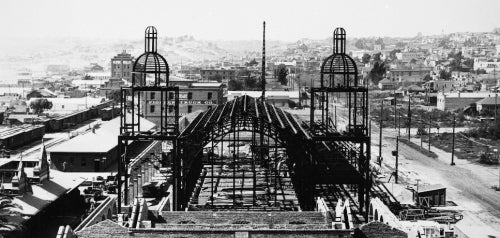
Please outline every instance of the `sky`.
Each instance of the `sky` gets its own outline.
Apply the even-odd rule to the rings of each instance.
[[[495,27],[500,27],[500,0],[346,0],[342,1],[332,0],[288,0],[282,1],[274,0],[249,0],[245,1],[231,0],[181,0],[175,1],[165,0],[7,0],[2,2],[0,9],[0,27],[3,40],[22,38],[35,39],[46,37],[74,37],[114,39],[141,39],[146,26],[153,25],[157,27],[160,36],[170,36],[191,35],[198,39],[207,40],[260,40],[262,33],[262,20],[266,21],[266,38],[272,40],[294,41],[303,38],[324,39],[330,36],[335,28],[340,26],[346,29],[348,36],[359,37],[380,36],[411,37],[421,32],[425,35],[458,32],[479,32],[490,31]]]

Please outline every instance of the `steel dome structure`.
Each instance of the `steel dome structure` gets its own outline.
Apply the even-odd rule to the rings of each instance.
[[[177,138],[179,134],[179,87],[169,85],[169,66],[165,58],[157,52],[157,29],[152,26],[148,26],[145,31],[144,46],[145,52],[139,56],[133,64],[132,73],[132,85],[121,88],[121,93],[120,134],[118,137],[118,195],[118,206],[120,211],[122,205],[126,206],[130,204],[133,193],[133,189],[128,189],[141,177],[141,173],[133,171],[142,171],[147,166],[143,163],[131,165],[130,160],[130,155],[127,155],[127,147],[134,142],[139,141],[155,143],[170,143],[172,146],[171,155],[176,158],[177,150]],[[152,129],[147,126],[141,125],[142,117],[157,125]],[[156,152],[154,156],[159,158],[165,158],[164,151]],[[175,174],[180,173],[178,170],[173,170]],[[162,163],[166,162],[162,159]]]
[[[144,86],[148,85],[153,86],[167,86],[169,79],[169,66],[165,58],[161,55],[157,53],[157,29],[153,26],[148,26],[145,31],[145,40],[144,44],[145,48],[145,52],[138,57],[133,66],[133,75],[132,84],[135,86]],[[152,79],[152,81],[148,83],[148,79]]]
[[[359,173],[363,175],[364,181],[357,185],[357,189],[360,203],[364,203],[365,210],[369,205],[370,177],[369,169],[370,153],[370,141],[368,107],[368,89],[366,84],[360,80],[356,62],[346,53],[346,31],[341,27],[334,29],[333,38],[333,54],[326,58],[321,65],[320,76],[320,83],[319,87],[311,87],[311,107],[309,125],[309,129],[314,140],[318,143],[332,142],[340,148],[347,145],[349,148],[347,158],[358,161],[357,168]],[[334,160],[339,158],[328,158]]]

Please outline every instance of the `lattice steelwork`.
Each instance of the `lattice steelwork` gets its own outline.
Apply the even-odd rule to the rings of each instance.
[[[155,27],[150,26],[145,29],[145,52],[137,58],[133,66],[132,77],[132,85],[128,87],[121,87],[121,118],[120,125],[118,171],[119,176],[118,197],[118,203],[121,208],[123,197],[123,204],[127,205],[131,200],[128,196],[129,183],[135,179],[130,176],[130,172],[128,167],[129,163],[127,155],[127,146],[135,141],[170,141],[173,146],[171,153],[176,159],[177,149],[177,137],[179,133],[178,118],[179,120],[179,91],[178,87],[169,86],[169,65],[163,56],[157,53],[157,31]],[[141,124],[141,117],[156,123],[156,128],[147,127]],[[175,165],[172,171],[177,172]],[[122,185],[125,191],[122,194]]]
[[[333,49],[334,53],[325,59],[321,67],[320,78],[320,86],[311,88],[311,108],[309,128],[313,138],[317,144],[323,144],[340,153],[332,158],[325,158],[325,163],[339,159],[336,157],[342,157],[352,165],[363,178],[363,181],[344,181],[343,184],[355,184],[349,188],[357,186],[359,209],[368,208],[369,201],[370,181],[369,165],[370,155],[370,147],[368,107],[368,88],[359,75],[356,63],[346,52],[346,32],[342,27],[334,30],[333,41]]]
[[[300,207],[305,210],[314,210],[314,195],[312,191],[311,174],[315,174],[307,165],[309,160],[308,141],[309,136],[298,121],[290,114],[281,109],[257,99],[247,96],[243,96],[199,114],[181,134],[179,140],[182,162],[182,189],[180,198],[183,208],[187,207],[189,202],[192,206],[199,205],[196,209],[219,209],[223,208],[235,210],[292,210]],[[226,206],[223,202],[217,202],[215,196],[221,194],[221,189],[217,188],[222,178],[231,184],[226,189],[228,198]],[[248,143],[250,147],[250,153],[242,155],[239,143]],[[208,197],[202,201],[190,199],[190,195],[196,199],[200,192],[208,191]],[[226,147],[230,146],[229,156],[222,156],[216,151]],[[204,188],[203,183],[212,185]],[[292,195],[285,198],[286,194]]]

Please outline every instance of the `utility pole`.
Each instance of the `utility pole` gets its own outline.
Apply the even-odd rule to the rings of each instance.
[[[380,162],[381,165],[382,157],[382,135],[383,119],[382,120],[383,112],[383,101],[382,99],[380,112],[380,116],[379,129],[380,127],[379,134],[379,157],[378,159]]]
[[[408,142],[410,142],[411,128],[411,109],[410,111],[411,100],[410,102],[411,97],[409,93],[408,98],[408,115],[407,113],[408,117]]]
[[[495,117],[495,127],[497,124],[497,99],[498,93],[499,83],[497,80],[496,85],[494,88],[495,92],[495,109],[494,113]],[[494,65],[493,75],[495,80],[496,80],[496,65]]]
[[[498,161],[500,162],[499,154],[498,153],[498,149],[494,149],[493,151],[494,151],[497,161]],[[497,189],[498,190],[500,191],[500,163],[499,165],[499,185]]]
[[[453,124],[452,141],[452,147],[451,164],[452,166],[455,165],[454,160],[454,156],[455,140],[455,127],[456,123],[455,116],[453,118]]]
[[[399,114],[398,123],[398,136],[402,135],[401,134],[401,114]]]
[[[398,162],[399,152],[399,147],[398,149],[399,141],[399,136],[397,136],[396,139],[396,149],[397,150],[393,151],[393,155],[395,155],[396,159],[395,170],[394,174],[395,178],[395,182],[397,185],[398,181],[398,166],[399,160]]]
[[[397,105],[397,101],[396,92],[395,92],[396,90],[394,89],[394,94],[393,92],[394,100],[394,128],[396,131],[397,127],[396,122],[397,118],[396,117]]]
[[[424,119],[421,120],[421,125],[417,130],[417,135],[419,130],[420,132],[420,143],[422,149],[423,146],[423,133],[424,129],[423,131],[424,125]],[[423,130],[420,130],[421,129]]]
[[[498,88],[496,89],[495,90],[495,127],[497,124],[497,109],[498,111],[497,104],[498,92]]]
[[[431,148],[431,113],[429,113],[429,123],[428,138],[428,149],[429,153],[431,151],[430,146]]]

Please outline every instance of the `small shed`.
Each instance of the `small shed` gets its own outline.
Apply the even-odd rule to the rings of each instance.
[[[445,206],[446,204],[446,187],[440,184],[436,184],[432,185],[426,185],[418,188],[417,195],[417,201],[419,205],[430,207],[437,206]]]

